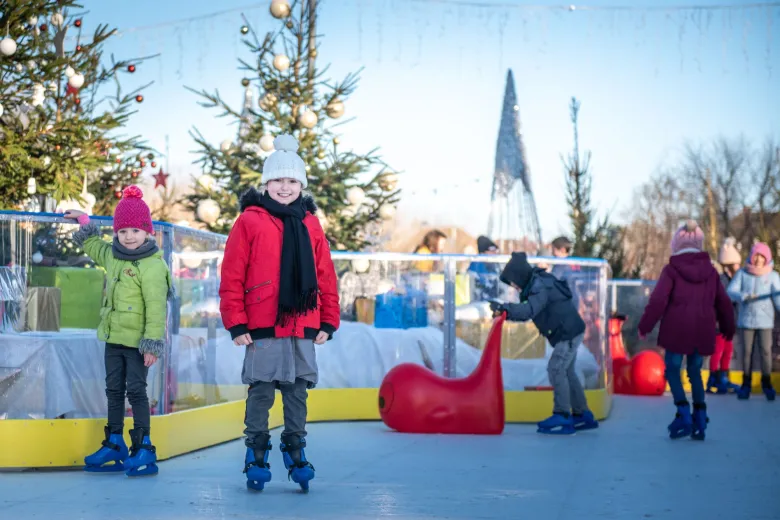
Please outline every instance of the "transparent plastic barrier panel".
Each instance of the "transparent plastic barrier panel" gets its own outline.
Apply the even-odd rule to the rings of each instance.
[[[0,256],[4,267],[0,269],[2,328],[0,332],[0,419],[40,419],[106,417],[104,343],[98,340],[97,332],[106,284],[106,272],[74,244],[71,237],[79,226],[56,215],[0,212]],[[165,413],[162,398],[164,358],[150,370],[147,381],[152,414]],[[97,218],[92,220],[100,226],[103,239],[110,243],[113,233],[111,220]],[[160,245],[164,227],[157,225],[155,229]]]
[[[638,336],[638,324],[655,286],[656,281],[640,280],[610,280],[608,293],[609,299],[609,307],[612,313],[626,316],[626,320],[623,325],[622,332],[624,344],[628,354],[632,356],[639,352],[648,348],[654,348],[657,343],[658,326],[651,332],[645,340],[640,340]]]

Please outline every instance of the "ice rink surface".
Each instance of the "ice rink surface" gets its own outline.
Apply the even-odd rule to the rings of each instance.
[[[279,429],[273,432],[272,481],[261,494],[247,491],[243,473],[244,441],[236,441],[159,463],[159,476],[129,479],[122,474],[86,474],[80,471],[12,472],[0,473],[0,518],[11,520],[38,519],[165,519],[304,519],[341,520],[364,519],[485,519],[562,520],[605,519],[756,520],[780,518],[780,401],[769,403],[759,394],[744,403],[731,396],[707,396],[711,420],[706,441],[670,440],[665,432],[674,410],[670,398],[616,397],[612,414],[598,429],[567,437],[538,435],[534,425],[508,425],[502,436],[453,436],[397,434],[378,422],[322,423],[309,425],[307,455],[318,471],[306,496],[287,478],[278,449]],[[14,449],[6,443],[0,449]]]

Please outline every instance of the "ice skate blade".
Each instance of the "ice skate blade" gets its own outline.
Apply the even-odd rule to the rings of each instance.
[[[692,435],[692,431],[693,430],[685,428],[687,429],[677,430],[670,430],[669,433],[669,437],[672,439],[677,439],[691,436]]]
[[[138,467],[134,467],[126,470],[126,475],[129,477],[133,477],[152,476],[158,474],[158,468],[156,464],[152,463],[144,466]]]
[[[548,435],[575,435],[577,430],[573,427],[569,428],[564,428],[546,429],[541,427],[537,429],[537,433]]]
[[[705,439],[705,433],[703,432],[699,432],[701,433],[692,433],[691,435],[691,439],[693,440],[700,441],[704,441]]]
[[[599,428],[599,423],[593,423],[591,424],[575,425],[575,427],[574,427],[576,431],[583,431],[597,429]]]
[[[264,489],[265,482],[259,481],[251,481],[247,480],[246,485],[248,490],[258,492],[262,492]]]
[[[118,473],[124,471],[124,466],[122,461],[115,461],[115,464],[109,464],[101,466],[85,465],[83,469],[85,472],[94,473]]]

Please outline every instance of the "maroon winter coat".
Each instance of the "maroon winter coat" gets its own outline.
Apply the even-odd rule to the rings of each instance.
[[[681,354],[691,354],[695,352],[705,356],[713,354],[716,334],[716,321],[722,334],[729,340],[733,338],[735,331],[735,319],[732,304],[707,253],[688,253],[672,256],[668,265],[664,267],[638,326],[639,333],[645,335],[651,332],[657,322],[661,321],[658,339],[658,345],[671,352]]]

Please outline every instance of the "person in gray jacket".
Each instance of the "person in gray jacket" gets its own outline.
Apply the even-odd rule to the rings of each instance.
[[[530,266],[525,253],[512,253],[511,258],[500,275],[500,280],[520,291],[521,304],[491,302],[491,309],[496,313],[506,312],[508,321],[533,321],[539,331],[553,347],[553,353],[548,363],[548,375],[554,394],[553,415],[538,424],[538,432],[548,434],[573,434],[577,430],[598,428],[598,423],[589,409],[583,387],[574,370],[578,346],[583,342],[585,326],[572,301],[572,293],[567,283],[542,269]]]

